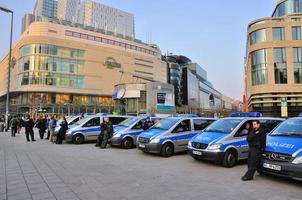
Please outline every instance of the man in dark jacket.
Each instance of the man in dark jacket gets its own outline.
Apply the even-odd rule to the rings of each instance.
[[[29,116],[31,115],[27,115],[22,122],[22,124],[25,128],[25,132],[27,141],[30,142],[30,140],[29,136],[31,137],[31,141],[33,142],[37,140],[34,139],[34,130],[33,132],[34,123],[33,119]]]
[[[11,120],[11,137],[16,137],[17,128],[18,124],[17,118],[15,117],[14,116]]]
[[[45,132],[47,128],[47,119],[45,117],[41,116],[40,117],[39,119],[38,119],[36,127],[39,129],[39,133],[40,139],[43,139],[44,137]]]
[[[154,124],[150,117],[147,117],[145,122],[143,124],[143,128],[142,126],[143,130],[146,130],[152,127]]]
[[[247,163],[248,165],[248,170],[244,176],[242,177],[242,181],[246,181],[253,180],[254,176],[260,162],[261,156],[264,150],[266,143],[266,134],[267,132],[261,126],[259,121],[255,120],[254,122],[253,120],[253,128],[249,133],[247,137],[247,139],[249,146],[249,151]]]
[[[103,149],[107,147],[108,141],[110,139],[111,139],[113,132],[113,126],[111,122],[110,122],[108,117],[106,117],[103,119],[103,123],[99,126],[101,126],[101,133],[99,135],[97,142],[96,147],[99,147]]]

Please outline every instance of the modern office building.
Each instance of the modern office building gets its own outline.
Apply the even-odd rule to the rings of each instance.
[[[245,94],[249,110],[262,112],[264,116],[289,117],[297,116],[299,112],[302,112],[302,39],[301,35],[302,17],[302,0],[284,0],[276,2],[278,3],[271,17],[259,19],[252,22],[248,25],[247,48],[245,66]]]
[[[32,23],[35,21],[35,15],[31,14],[25,14],[22,19],[21,33],[23,33],[30,25]]]
[[[167,76],[168,83],[174,85],[175,95],[175,105],[181,110],[188,112],[191,110],[196,111],[196,109],[200,109],[204,111],[209,111],[213,112],[217,111],[221,109],[221,104],[222,96],[220,92],[216,90],[213,86],[207,79],[207,73],[201,66],[196,63],[192,63],[190,59],[185,56],[181,55],[170,55],[166,56],[163,56],[163,60],[165,60],[167,64]]]
[[[60,0],[58,1],[57,10],[57,18],[60,19],[65,20],[71,22],[77,22],[77,16],[80,3],[80,0]]]
[[[150,80],[162,82],[167,82],[167,73],[166,64],[161,58],[161,50],[155,45],[151,46],[143,43],[120,38],[110,35],[97,32],[60,24],[60,22],[49,18],[38,17],[37,21],[33,22],[24,32],[14,46],[12,52],[12,56],[16,63],[11,70],[11,93],[10,95],[11,113],[46,111],[51,113],[98,112],[110,111],[113,107],[112,95],[114,91],[114,85],[121,83],[144,83]],[[4,111],[8,66],[8,56],[5,56],[0,63],[0,111]]]
[[[33,12],[34,15],[37,16],[53,18],[57,18],[57,14],[58,0],[36,0],[35,6]]]
[[[124,11],[104,5],[90,0],[84,0],[81,4],[78,13],[78,20],[77,22],[85,26],[89,26],[104,30],[107,32],[111,32],[115,34],[119,34],[126,37],[135,38],[134,15]]]
[[[126,37],[133,40],[135,39],[135,30],[134,15],[130,13],[114,8],[105,5],[89,0],[37,0],[35,6],[33,14],[37,17],[46,17],[65,21],[65,23],[71,23],[77,26],[80,24],[91,29],[99,29],[104,32],[113,34],[122,37]]]

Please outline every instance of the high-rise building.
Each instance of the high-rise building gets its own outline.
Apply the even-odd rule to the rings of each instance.
[[[93,27],[102,29],[107,32],[111,32],[115,34],[120,34],[124,36],[133,38],[135,37],[134,26],[134,16],[127,12],[117,9],[98,3],[94,2],[90,0],[84,0],[81,5],[78,12],[78,23]]]
[[[80,3],[80,0],[60,0],[58,1],[57,12],[57,18],[72,22],[76,22],[77,20],[77,15]]]
[[[302,110],[302,38],[301,34],[302,18],[302,0],[279,0],[275,9],[271,17],[259,19],[252,22],[248,25],[247,46],[247,50],[245,66],[245,94],[247,98],[247,103],[249,110],[262,112],[264,116],[288,117],[297,116]]]
[[[105,5],[89,0],[37,0],[35,5],[34,12],[33,12],[35,16],[46,17],[62,20],[68,21],[72,23],[82,24],[84,26],[102,30],[107,33],[113,34],[133,39],[135,38],[135,34],[134,15],[130,13],[114,8]]]
[[[58,0],[36,0],[36,1],[33,13],[36,16],[40,16],[53,18],[57,18],[57,12]]]
[[[23,33],[30,25],[32,23],[35,21],[35,15],[31,14],[27,14],[23,16],[22,21],[21,33]]]

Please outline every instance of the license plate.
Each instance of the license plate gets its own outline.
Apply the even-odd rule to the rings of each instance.
[[[202,152],[198,151],[193,151],[193,154],[201,156],[202,154]]]
[[[141,148],[145,148],[145,145],[143,144],[139,144],[140,149]]]
[[[266,163],[263,163],[263,167],[269,169],[276,170],[277,171],[281,171],[281,166],[277,165],[270,164]]]

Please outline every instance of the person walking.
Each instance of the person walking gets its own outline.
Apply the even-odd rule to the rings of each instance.
[[[22,125],[25,127],[25,131],[27,142],[30,142],[30,138],[32,142],[37,141],[34,138],[34,133],[33,128],[35,124],[33,120],[30,116],[29,113],[24,119],[22,122]]]
[[[16,137],[17,129],[17,124],[18,126],[17,119],[16,117],[13,117],[10,122],[11,128],[11,137]]]
[[[68,129],[68,124],[66,119],[65,116],[64,116],[60,125],[60,129],[57,135],[56,145],[57,144],[62,144],[65,137],[65,135]]]
[[[21,125],[22,121],[22,118],[18,117],[17,120],[17,133],[20,134],[22,127],[22,123]]]
[[[104,149],[107,147],[108,141],[109,140],[111,139],[113,132],[113,126],[111,122],[110,122],[108,117],[106,117],[103,119],[103,123],[99,126],[101,127],[101,132],[98,137],[97,144],[94,146]]]
[[[247,139],[249,147],[248,159],[247,162],[248,166],[248,170],[242,178],[242,181],[246,181],[253,180],[254,176],[255,173],[260,163],[262,153],[263,153],[266,143],[266,133],[265,129],[262,128],[259,120],[255,120],[254,122],[253,120],[253,128],[248,134]]]
[[[47,121],[45,117],[41,116],[40,116],[37,121],[37,125],[36,126],[39,130],[39,135],[41,140],[45,138],[44,137],[47,127]]]

